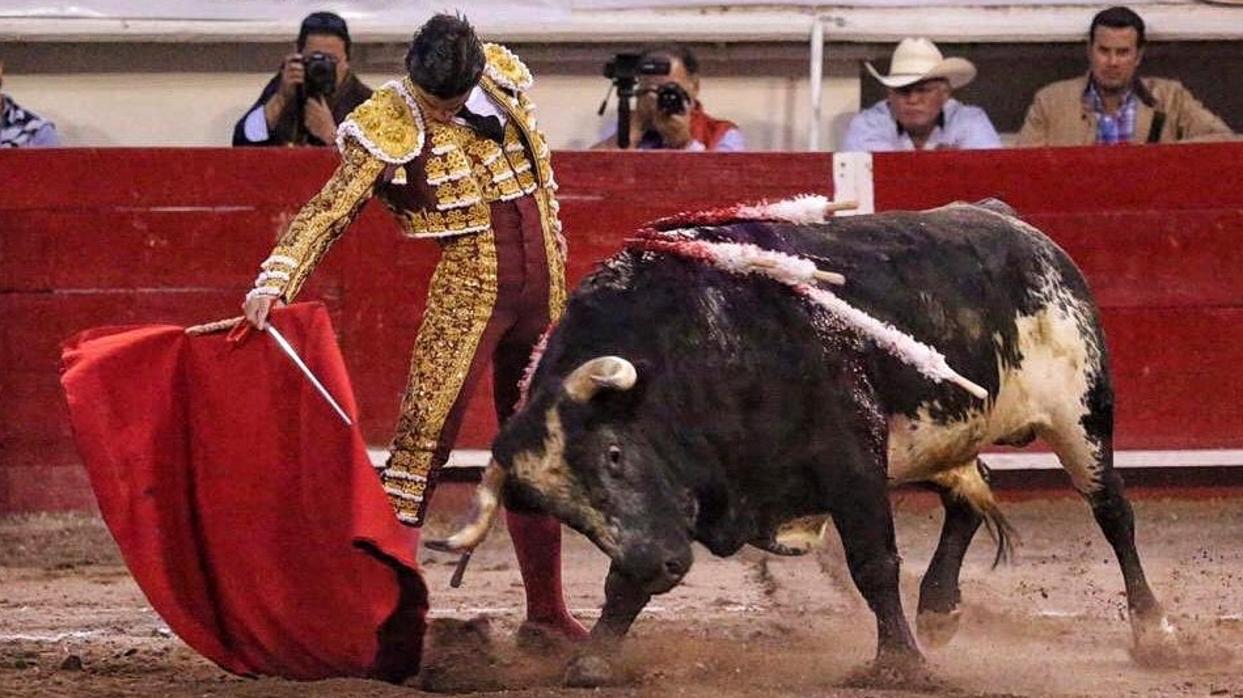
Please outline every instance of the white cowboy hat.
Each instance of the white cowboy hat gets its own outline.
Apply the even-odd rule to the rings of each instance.
[[[953,89],[961,88],[973,80],[977,72],[975,66],[965,59],[956,57],[945,58],[933,42],[923,37],[903,39],[896,48],[891,59],[889,75],[882,75],[869,61],[865,66],[877,80],[887,87],[898,88],[907,86],[926,80],[939,78],[947,80]]]

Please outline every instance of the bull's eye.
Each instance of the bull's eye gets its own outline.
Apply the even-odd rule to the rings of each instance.
[[[608,465],[611,471],[615,472],[620,472],[622,461],[622,449],[616,445],[610,445],[607,452]]]

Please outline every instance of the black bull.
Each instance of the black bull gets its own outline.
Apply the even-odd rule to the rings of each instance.
[[[602,616],[592,632],[594,640],[621,637],[650,598],[675,586],[692,566],[692,540],[725,557],[750,544],[778,553],[800,553],[829,518],[839,531],[852,577],[878,620],[878,658],[910,660],[920,657],[900,603],[894,527],[886,489],[897,482],[924,482],[939,492],[946,511],[940,542],[921,586],[917,625],[924,642],[943,643],[957,630],[960,563],[975,532],[987,521],[1003,551],[1007,531],[976,455],[990,443],[1025,444],[1040,436],[1051,446],[1090,506],[1121,565],[1137,645],[1169,643],[1173,632],[1148,585],[1135,547],[1132,511],[1112,462],[1113,395],[1098,314],[1083,277],[1062,249],[1000,205],[953,205],[932,211],[830,219],[821,223],[737,222],[682,231],[683,239],[748,243],[808,259],[847,278],[834,292],[850,304],[940,350],[953,368],[989,391],[984,401],[953,385],[933,382],[819,306],[769,278],[731,274],[702,261],[632,248],[616,254],[579,285],[536,370],[526,404],[498,435],[480,501],[485,516],[494,510],[499,486],[509,506],[546,510],[593,541],[612,559]],[[488,525],[483,517],[448,542],[458,548],[476,545]]]

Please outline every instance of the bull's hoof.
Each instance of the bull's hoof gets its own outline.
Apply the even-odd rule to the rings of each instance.
[[[961,610],[956,608],[947,613],[928,611],[919,612],[916,619],[916,632],[921,645],[928,648],[940,648],[949,643],[956,634],[959,628],[961,617]]]
[[[870,664],[857,670],[848,676],[843,685],[849,688],[876,690],[902,690],[924,692],[940,692],[946,686],[929,671],[920,655],[882,655]]]
[[[1133,660],[1144,667],[1162,669],[1177,668],[1181,669],[1226,666],[1234,661],[1234,653],[1227,649],[1209,643],[1192,635],[1185,634],[1177,629],[1163,615],[1158,618],[1141,621],[1133,621],[1134,644],[1130,652]]]
[[[1177,629],[1171,624],[1162,612],[1148,617],[1132,616],[1132,627],[1134,644],[1130,651],[1134,661],[1143,666],[1155,668],[1175,668],[1184,666],[1186,661],[1184,644]]]
[[[594,688],[619,685],[623,682],[623,676],[619,669],[609,660],[594,654],[580,654],[570,661],[567,666],[564,678],[564,686],[574,688]]]

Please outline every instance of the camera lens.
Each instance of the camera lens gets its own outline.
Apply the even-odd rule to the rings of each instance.
[[[690,100],[689,94],[678,84],[670,82],[660,86],[657,91],[657,107],[664,113],[670,115],[685,113]]]
[[[336,85],[336,76],[337,62],[335,57],[318,51],[312,53],[304,59],[306,89],[309,96],[328,96],[334,93]]]

